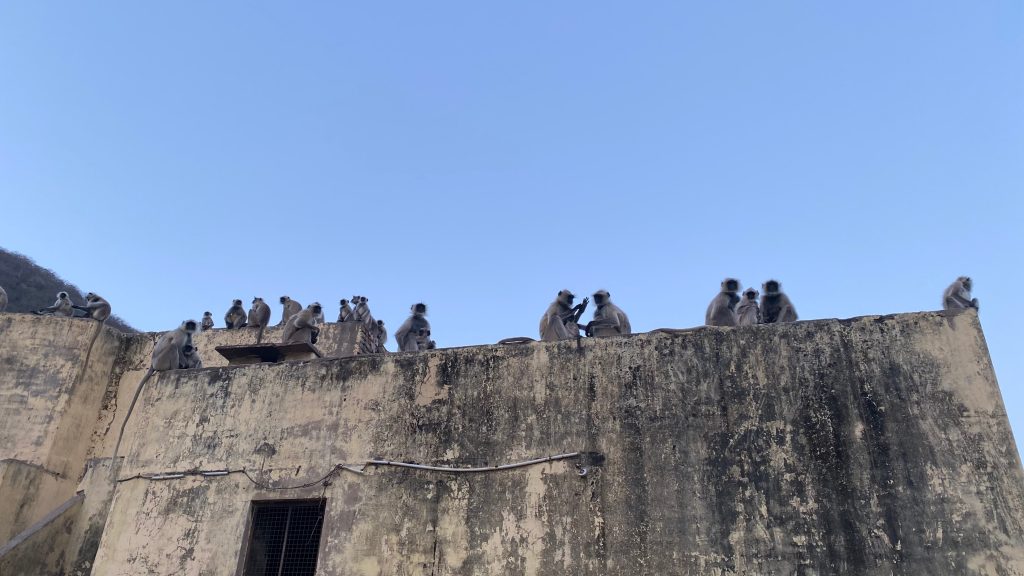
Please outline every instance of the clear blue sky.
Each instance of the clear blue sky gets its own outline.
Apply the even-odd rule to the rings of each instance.
[[[768,277],[780,278],[804,320],[937,309],[942,289],[959,274],[974,276],[986,335],[1017,438],[1024,439],[1020,307],[1024,162],[1024,3],[1014,2],[653,2],[636,5],[602,2],[263,3],[259,2],[89,3],[9,2],[0,7],[0,244],[111,300],[116,313],[143,330],[166,330],[209,309],[220,319],[233,298],[293,296],[304,304],[318,299],[334,317],[338,298],[362,293],[393,332],[416,300],[429,303],[434,334],[441,347],[486,343],[514,335],[536,336],[538,318],[559,288],[585,295],[604,287],[631,316],[635,331],[699,325],[722,277],[729,275],[757,288]]]

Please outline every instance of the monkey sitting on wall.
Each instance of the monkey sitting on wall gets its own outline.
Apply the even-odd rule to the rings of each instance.
[[[111,306],[105,299],[91,292],[85,296],[86,302],[85,306],[76,305],[72,305],[73,309],[81,310],[85,312],[87,317],[91,318],[100,322],[103,322],[111,316]]]
[[[206,331],[210,330],[214,328],[214,321],[212,317],[212,313],[209,311],[205,311],[201,323],[201,331]]]
[[[285,344],[299,343],[316,344],[320,330],[317,325],[317,319],[322,312],[322,307],[318,302],[314,302],[292,317],[285,326],[281,342]]]
[[[279,301],[283,306],[282,318],[278,325],[285,325],[292,316],[301,312],[303,308],[301,304],[298,302],[285,295],[280,297]]]
[[[246,326],[247,315],[240,299],[234,299],[232,305],[226,313],[224,317],[227,329],[238,329]]]
[[[589,298],[584,298],[580,304],[573,306],[574,294],[566,289],[558,292],[555,301],[551,303],[540,320],[539,328],[540,340],[545,341],[555,341],[579,337],[579,328],[578,323],[589,302]]]
[[[353,312],[349,304],[349,300],[345,299],[341,299],[339,302],[340,307],[339,310],[338,322],[340,323],[345,322],[350,320]]]
[[[585,333],[589,336],[599,337],[631,334],[631,327],[628,317],[620,308],[610,301],[610,293],[604,290],[599,290],[593,294],[594,301],[597,307],[594,313],[592,321],[586,325]]]
[[[943,310],[954,310],[970,308],[979,309],[979,301],[971,296],[972,285],[972,281],[970,277],[964,276],[960,276],[944,291],[943,298]]]
[[[261,297],[255,297],[252,302],[247,318],[247,326],[258,328],[256,343],[260,345],[265,328],[269,325],[271,314],[271,310]]]
[[[430,327],[429,321],[425,317],[427,313],[427,305],[423,303],[416,303],[410,307],[411,315],[397,330],[394,335],[400,352],[417,351],[423,350],[429,341]]]
[[[740,300],[737,294],[739,290],[739,280],[732,278],[726,278],[721,283],[720,291],[713,299],[709,305],[706,314],[706,325],[711,326],[737,326],[736,307]]]
[[[781,291],[781,283],[776,280],[768,280],[762,286],[764,293],[761,298],[760,309],[763,323],[792,322],[796,321],[798,318],[795,308],[786,294]]]
[[[43,308],[33,311],[34,314],[41,315],[49,315],[67,317],[74,317],[74,311],[73,305],[67,292],[62,291],[57,293],[57,299],[53,305],[49,307]]]
[[[749,288],[743,292],[741,300],[737,308],[737,325],[742,326],[755,325],[761,323],[761,315],[758,300],[759,292],[755,289]]]

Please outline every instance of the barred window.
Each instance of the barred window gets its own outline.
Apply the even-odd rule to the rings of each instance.
[[[286,500],[253,502],[252,519],[244,572],[244,576],[315,576],[326,500],[315,500]]]

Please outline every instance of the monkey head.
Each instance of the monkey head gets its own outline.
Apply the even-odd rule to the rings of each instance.
[[[766,295],[773,295],[778,294],[781,290],[781,283],[776,280],[769,280],[764,282],[762,287]]]
[[[204,312],[204,317],[212,317],[212,312],[208,311]]]
[[[290,300],[290,297],[288,296],[281,296],[279,300],[280,304],[284,304]]]
[[[967,276],[961,276],[957,279],[967,291],[972,291],[972,279]]]
[[[190,334],[195,333],[198,327],[196,320],[187,320],[182,323],[180,328],[184,331]]]
[[[258,303],[262,303],[263,301],[264,300],[260,297],[254,297],[252,304],[254,305]]]
[[[759,294],[757,290],[752,288],[748,288],[743,292],[743,296],[745,300],[750,301],[757,301]]]
[[[92,302],[98,299],[98,296],[94,293],[90,292],[85,295],[86,302]]]
[[[565,289],[558,292],[557,301],[567,306],[572,306],[573,300],[575,296],[572,292],[567,289]]]
[[[411,306],[411,310],[414,315],[425,315],[427,312],[427,305],[424,303],[417,303]]]
[[[313,302],[313,303],[309,305],[309,309],[316,315],[318,315],[322,313],[322,308],[319,302]]]
[[[606,304],[610,298],[610,293],[605,290],[598,290],[593,294],[593,298],[596,304],[599,306]]]
[[[195,352],[195,348],[191,345],[185,345],[182,349],[183,353],[186,355],[190,355]]]
[[[346,299],[341,299],[339,302],[339,304],[343,306],[348,304],[350,302]]]
[[[728,293],[734,293],[739,291],[739,281],[734,278],[725,278],[721,283],[721,291]]]
[[[233,302],[233,306],[240,306],[242,305],[242,301],[239,299],[234,299]]]
[[[382,320],[377,320],[377,323],[379,327],[383,328],[384,324],[384,321]]]
[[[363,296],[360,296],[359,298],[359,302],[362,304],[366,304],[368,301],[367,297]]]
[[[63,300],[68,299],[69,297],[68,293],[64,291],[60,291],[59,293],[58,291],[57,297],[58,299]]]

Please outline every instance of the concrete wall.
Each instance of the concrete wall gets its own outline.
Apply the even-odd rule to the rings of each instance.
[[[673,574],[1024,574],[1024,477],[976,314],[927,313],[740,328],[702,328],[684,332],[501,347],[497,346],[163,373],[144,391],[121,448],[126,457],[95,562],[94,574],[232,574],[238,567],[252,500],[288,498],[327,498],[319,573],[336,575]],[[472,475],[368,466],[364,475],[342,470],[325,485],[317,481],[339,463],[359,466],[371,457],[449,466],[494,465],[576,450],[602,455]],[[163,472],[245,468],[225,477],[152,480],[135,477]]]
[[[106,424],[99,416],[109,389],[116,389],[116,380],[112,380],[112,370],[121,349],[121,334],[90,320],[0,313],[0,415],[0,545],[72,496],[84,470],[84,464],[97,438],[105,432]]]

